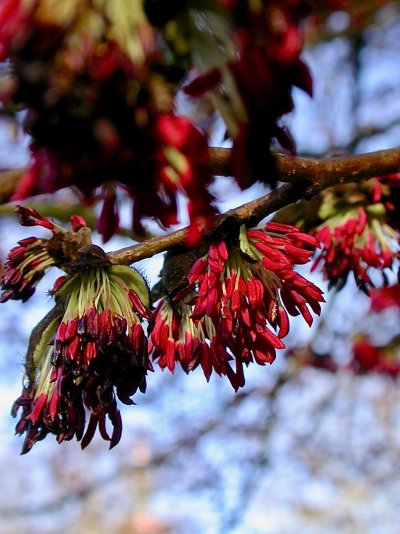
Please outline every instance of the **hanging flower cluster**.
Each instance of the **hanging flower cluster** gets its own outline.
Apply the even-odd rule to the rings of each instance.
[[[378,180],[372,180],[366,183],[365,190],[355,190],[356,185],[344,189],[344,193],[338,189],[328,190],[322,194],[322,202],[319,212],[320,218],[324,221],[316,230],[314,234],[323,247],[313,266],[313,270],[321,264],[325,278],[329,280],[330,286],[342,286],[346,281],[349,274],[353,273],[357,285],[366,291],[373,284],[368,271],[372,267],[382,272],[385,268],[391,268],[395,258],[399,256],[400,247],[398,231],[389,224],[388,214],[391,210],[390,203],[386,202],[387,194],[387,188]]]
[[[300,58],[302,43],[300,22],[309,11],[309,3],[303,0],[264,0],[256,3],[245,0],[223,0],[209,2],[206,9],[195,1],[175,2],[174,9],[164,10],[162,0],[145,2],[150,22],[163,28],[163,34],[177,58],[188,57],[187,62],[194,65],[196,71],[183,90],[188,96],[199,97],[211,90],[215,105],[225,122],[229,136],[233,139],[232,168],[238,184],[244,189],[256,180],[266,181],[268,176],[273,177],[274,160],[269,150],[273,138],[285,148],[294,151],[294,142],[289,133],[279,122],[282,116],[293,109],[292,90],[295,85],[311,95],[312,89],[311,77],[307,68]]]
[[[90,199],[98,187],[102,186],[100,196],[104,198],[103,211],[97,227],[106,241],[116,230],[119,224],[116,185],[122,186],[134,200],[133,228],[136,233],[143,232],[142,217],[154,217],[165,228],[177,222],[177,192],[185,194],[189,200],[189,212],[195,236],[204,225],[207,217],[214,213],[211,194],[206,190],[211,178],[206,166],[208,158],[208,145],[205,136],[186,118],[175,114],[171,85],[162,72],[168,72],[163,51],[157,48],[159,41],[144,12],[142,2],[107,2],[99,0],[82,5],[78,0],[60,0],[55,8],[54,0],[5,0],[0,7],[0,54],[11,61],[13,75],[10,88],[2,99],[28,108],[24,126],[33,139],[31,146],[32,157],[30,166],[18,185],[13,199],[19,200],[38,193],[49,193],[66,186],[76,185],[86,199]]]
[[[384,286],[379,288],[375,288],[371,289],[370,293],[371,301],[371,309],[378,312],[386,309],[391,307],[400,309],[400,282],[391,286]]]
[[[104,439],[110,441],[110,449],[120,441],[122,429],[121,415],[117,405],[117,398],[125,404],[132,404],[131,396],[139,389],[143,393],[146,388],[146,374],[150,366],[147,354],[147,341],[141,322],[144,318],[149,319],[149,291],[143,278],[132,268],[120,266],[99,266],[83,269],[57,284],[55,295],[57,302],[56,315],[42,332],[39,341],[27,359],[27,384],[13,408],[14,417],[21,408],[22,412],[16,428],[17,434],[26,434],[22,453],[28,452],[35,442],[42,439],[49,433],[55,434],[58,442],[72,439],[74,435],[84,449],[89,444],[97,428]],[[113,429],[110,437],[106,427],[106,416],[110,421]],[[86,411],[91,415],[86,425]]]
[[[262,228],[246,230],[245,225],[241,227],[237,243],[227,244],[224,240],[211,244],[207,254],[197,260],[188,275],[189,288],[180,292],[171,300],[165,297],[161,300],[155,313],[155,325],[151,335],[151,347],[153,358],[158,360],[159,365],[174,370],[175,362],[179,362],[185,371],[190,371],[200,364],[208,380],[213,370],[219,375],[227,375],[232,385],[236,390],[244,385],[243,366],[253,362],[263,365],[274,362],[277,350],[285,347],[282,339],[289,333],[289,315],[296,316],[301,314],[310,326],[313,320],[309,308],[316,314],[320,314],[320,303],[324,301],[321,291],[313,284],[294,271],[293,266],[310,262],[317,240],[288,225],[269,222]],[[235,370],[229,363],[234,360]]]
[[[83,217],[75,215],[71,217],[71,232],[67,231],[61,226],[39,214],[35,209],[19,206],[15,210],[21,216],[20,225],[25,226],[39,226],[50,230],[53,238],[41,238],[31,237],[20,240],[17,246],[11,249],[6,259],[0,282],[0,286],[3,292],[0,298],[0,302],[5,302],[10,299],[26,301],[32,296],[38,283],[43,277],[49,267],[60,264],[66,257],[67,252],[70,259],[74,259],[77,249],[88,242],[90,232]]]
[[[308,2],[301,0],[264,0],[260,2],[252,2],[244,0],[221,0],[221,4],[229,6],[234,22],[233,39],[238,51],[237,59],[229,65],[244,106],[246,119],[237,121],[237,131],[234,137],[232,160],[233,170],[240,186],[246,187],[255,180],[264,180],[268,169],[273,169],[273,160],[266,148],[270,146],[272,139],[276,139],[280,145],[291,152],[295,151],[294,142],[290,134],[279,122],[282,116],[293,109],[293,102],[291,92],[295,86],[312,95],[312,81],[308,69],[300,58],[302,46],[302,37],[300,27],[301,20],[308,12]]]
[[[14,198],[19,200],[38,193],[50,193],[63,187],[75,185],[86,201],[96,195],[103,199],[103,212],[99,218],[98,229],[106,241],[118,228],[118,189],[123,188],[133,200],[133,228],[136,233],[143,232],[143,218],[155,218],[162,227],[177,223],[177,195],[182,192],[187,198],[191,225],[190,242],[198,239],[210,215],[214,214],[213,198],[208,189],[211,179],[207,165],[209,157],[207,138],[190,120],[176,113],[175,94],[182,83],[191,77],[184,90],[188,94],[197,97],[212,89],[213,103],[225,122],[228,133],[233,140],[232,167],[235,178],[243,189],[258,179],[274,181],[274,159],[269,150],[273,138],[288,150],[294,151],[293,141],[279,120],[294,107],[290,91],[296,86],[311,94],[311,77],[300,57],[302,42],[300,22],[308,12],[306,0],[265,0],[253,3],[247,0],[198,2],[194,0],[164,3],[160,0],[118,1],[95,0],[84,4],[78,0],[58,0],[56,9],[54,0],[4,0],[0,6],[0,59],[9,61],[11,74],[0,99],[27,109],[24,128],[32,136],[31,164],[18,185]]]
[[[349,368],[358,374],[378,373],[395,378],[400,375],[400,353],[399,346],[393,346],[379,347],[373,344],[367,336],[363,335],[353,343],[353,357],[350,363]]]

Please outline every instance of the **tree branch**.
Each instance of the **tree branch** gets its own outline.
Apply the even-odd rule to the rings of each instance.
[[[367,179],[372,177],[400,171],[400,148],[395,148],[368,153],[334,157],[325,159],[297,157],[276,153],[276,162],[279,181],[292,183],[296,181],[307,180],[315,182],[319,180],[328,181],[331,186],[337,181],[341,184],[345,181],[356,181],[360,179]],[[230,157],[230,148],[210,148],[210,167],[213,175],[231,176]]]
[[[270,214],[281,208],[302,198],[309,199],[329,187],[340,184],[360,181],[377,176],[400,171],[400,147],[361,155],[343,156],[325,159],[302,158],[280,154],[276,154],[278,173],[280,180],[289,182],[268,194],[229,211],[215,218],[213,232],[221,228],[222,224],[231,221],[252,226]],[[145,242],[109,253],[110,261],[117,264],[129,264],[181,245],[185,243],[187,227],[164,236],[153,238]],[[215,175],[231,176],[230,163],[230,149],[218,148],[212,148],[210,166]]]
[[[344,183],[355,182],[390,173],[400,172],[400,148],[395,148],[364,154],[334,157],[328,159],[306,158],[285,155],[277,153],[276,158],[277,173],[281,182],[288,182],[267,195],[243,205],[215,218],[213,232],[221,228],[222,224],[234,221],[238,224],[254,225],[268,215],[281,208],[302,198],[309,199],[328,187]],[[118,264],[130,264],[180,245],[184,245],[187,232],[187,227],[164,236],[149,239],[142,243],[108,253],[112,262]],[[211,148],[209,166],[212,174],[226,176],[232,175],[230,164],[230,148]],[[10,198],[15,187],[24,169],[13,170],[0,172],[0,202],[7,202]],[[206,236],[211,236],[209,231]]]

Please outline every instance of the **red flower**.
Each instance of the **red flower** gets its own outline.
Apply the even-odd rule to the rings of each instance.
[[[286,347],[282,341],[289,331],[289,314],[294,316],[301,314],[309,325],[313,322],[308,306],[316,313],[320,313],[320,302],[324,301],[321,290],[292,270],[294,265],[308,263],[317,243],[315,239],[290,226],[276,223],[267,223],[264,229],[247,230],[241,226],[239,244],[228,247],[224,241],[212,244],[207,254],[195,262],[188,276],[189,288],[184,296],[178,294],[172,302],[165,297],[156,309],[155,328],[151,335],[151,343],[154,358],[158,358],[161,367],[167,367],[172,371],[177,360],[187,372],[200,364],[208,380],[213,369],[218,375],[227,375],[235,390],[244,385],[243,365],[254,361],[261,365],[274,362],[277,349]],[[235,372],[228,362],[235,359]]]
[[[146,388],[146,374],[150,366],[147,353],[147,342],[141,323],[142,318],[151,319],[148,311],[149,299],[147,286],[138,273],[129,267],[109,266],[91,268],[81,271],[57,286],[56,299],[65,299],[65,312],[52,320],[43,333],[26,367],[29,381],[13,408],[14,417],[22,408],[22,413],[16,428],[17,434],[26,434],[22,453],[28,452],[35,442],[43,438],[49,433],[55,434],[58,442],[72,439],[74,435],[84,449],[89,444],[97,428],[104,439],[110,441],[110,449],[119,442],[122,430],[122,420],[117,404],[117,398],[125,404],[134,404],[130,397],[139,389],[143,393]],[[113,426],[111,436],[106,430],[106,417]],[[91,415],[86,425],[85,410]]]
[[[206,137],[186,118],[170,114],[161,114],[154,118],[152,129],[154,153],[145,153],[141,156],[145,175],[140,181],[134,180],[126,183],[133,198],[136,202],[133,214],[133,227],[135,232],[139,233],[143,231],[141,219],[146,216],[155,218],[162,226],[167,227],[178,223],[177,210],[177,193],[184,193],[188,199],[188,209],[191,225],[189,239],[192,245],[200,239],[200,231],[209,225],[209,220],[216,210],[212,206],[213,198],[207,188],[211,182],[211,177],[206,168],[208,157],[208,143]]]
[[[26,34],[28,30],[28,20],[30,8],[27,7],[26,2],[25,3],[20,0],[2,0],[0,7],[0,61],[4,60],[9,52],[11,45],[17,46],[21,46],[26,39]]]
[[[240,187],[246,187],[256,180],[265,180],[266,173],[274,169],[274,160],[268,149],[273,138],[291,153],[295,150],[294,141],[286,129],[279,124],[280,117],[293,110],[293,102],[291,92],[295,85],[312,95],[312,83],[309,71],[300,58],[302,43],[300,22],[305,13],[306,1],[263,1],[253,5],[239,1],[233,9],[236,28],[234,38],[238,48],[237,60],[230,65],[246,111],[247,119],[239,127],[238,133],[234,138],[232,158],[233,169]],[[270,180],[274,183],[274,177]]]
[[[229,1],[219,0],[219,4],[227,11],[216,13],[204,12],[204,25],[187,30],[188,37],[194,63],[201,73],[183,89],[187,94],[194,97],[201,96],[206,90],[213,90],[217,107],[225,121],[229,135],[233,139],[232,160],[233,173],[240,187],[246,188],[256,180],[266,181],[266,176],[273,185],[276,180],[274,158],[269,149],[273,139],[289,151],[294,153],[294,141],[289,133],[280,123],[281,117],[293,109],[292,89],[296,86],[310,94],[312,93],[312,80],[308,69],[300,58],[302,45],[301,20],[308,12],[308,2],[301,0],[247,2],[243,0]],[[214,36],[213,32],[218,35],[218,44],[212,43],[207,48],[203,43]],[[228,19],[232,23],[228,26],[224,19]],[[200,38],[190,38],[200,34]]]
[[[8,2],[0,11],[0,19],[3,23],[0,33],[0,46],[10,53],[15,88],[12,98],[15,103],[22,102],[27,108],[25,126],[33,139],[31,164],[17,186],[13,199],[21,200],[33,195],[53,192],[66,186],[76,186],[85,201],[92,199],[99,187],[103,186],[104,204],[98,227],[105,241],[118,229],[117,186],[124,188],[133,199],[132,225],[136,233],[143,232],[142,220],[146,217],[154,218],[165,228],[177,223],[177,193],[185,194],[189,201],[188,209],[194,237],[198,239],[207,219],[216,211],[211,206],[213,199],[207,188],[211,179],[207,168],[208,150],[207,138],[186,118],[176,115],[168,81],[152,71],[154,65],[163,62],[162,54],[155,57],[155,31],[149,24],[140,6],[133,7],[126,15],[129,37],[125,26],[121,29],[121,10],[116,13],[89,5],[72,7],[64,21],[59,14],[43,8],[43,2],[34,2],[29,10],[22,13],[20,2]],[[91,19],[102,22],[102,33],[92,32]],[[21,23],[17,33],[13,31]]]
[[[167,368],[173,373],[177,362],[179,362],[184,371],[188,373],[200,365],[208,381],[214,369],[218,375],[225,375],[227,371],[227,364],[232,358],[218,341],[212,321],[206,320],[202,322],[194,321],[191,316],[194,307],[187,303],[196,295],[193,289],[189,287],[190,291],[183,300],[176,298],[171,302],[168,298],[162,298],[155,312],[155,325],[151,335],[149,346],[153,359],[158,361],[159,366],[163,369]]]
[[[358,374],[365,374],[373,372],[390,376],[394,378],[400,374],[400,356],[398,348],[385,347],[385,348],[378,347],[373,345],[367,336],[362,336],[360,339],[356,340],[353,346],[353,358],[350,364],[350,368]]]
[[[390,268],[394,259],[399,252],[398,236],[394,229],[385,223],[382,216],[386,213],[382,204],[375,204],[368,208],[353,208],[332,217],[323,223],[315,233],[315,237],[320,241],[322,248],[313,265],[312,270],[316,269],[318,265],[322,263],[322,268],[325,278],[329,280],[331,286],[345,283],[349,274],[352,272],[357,284],[365,290],[372,284],[368,271],[372,267],[382,271],[386,268]]]
[[[370,290],[371,304],[371,308],[375,311],[381,311],[390,307],[396,307],[400,309],[400,285],[399,283],[392,286],[377,288],[373,288]]]
[[[32,237],[20,240],[17,246],[11,249],[7,256],[0,283],[3,293],[0,298],[0,302],[5,302],[10,299],[16,300],[20,299],[24,302],[30,298],[35,291],[36,286],[42,278],[49,267],[59,264],[63,258],[62,245],[63,237],[73,233],[78,234],[81,228],[86,227],[86,223],[82,217],[76,215],[71,217],[72,232],[68,232],[60,226],[41,215],[35,209],[18,206],[15,211],[21,216],[20,222],[21,226],[41,226],[51,231],[53,237],[49,239]]]

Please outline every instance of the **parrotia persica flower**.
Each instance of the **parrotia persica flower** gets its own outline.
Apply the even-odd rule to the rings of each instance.
[[[232,156],[232,170],[240,187],[245,188],[256,180],[265,180],[265,176],[274,176],[274,159],[269,149],[273,139],[290,151],[294,152],[294,142],[290,134],[280,124],[281,117],[293,109],[292,89],[296,86],[310,94],[312,93],[312,80],[308,69],[300,58],[302,47],[301,21],[308,12],[309,3],[303,0],[266,0],[255,2],[240,0],[215,2],[223,9],[200,9],[196,2],[186,2],[189,15],[185,18],[186,26],[182,29],[179,17],[176,18],[173,36],[169,17],[165,21],[165,37],[179,52],[183,39],[186,43],[186,50],[192,54],[192,60],[199,74],[184,87],[184,92],[193,97],[201,96],[212,89],[217,109],[225,121],[229,135],[233,139]],[[157,19],[160,11],[153,10]]]
[[[400,371],[400,347],[398,345],[389,345],[385,347],[381,347],[374,345],[368,336],[362,335],[354,341],[353,348],[353,357],[348,367],[357,374],[377,373],[387,375],[393,378],[399,377]]]
[[[60,264],[65,258],[65,247],[68,246],[68,253],[72,253],[69,259],[73,259],[73,251],[88,242],[90,232],[85,221],[81,216],[75,215],[70,218],[72,231],[67,231],[59,225],[41,215],[35,209],[19,206],[15,210],[21,217],[20,222],[21,226],[40,226],[49,230],[52,234],[52,238],[41,238],[31,237],[20,240],[17,246],[11,249],[7,256],[0,282],[3,292],[0,298],[0,302],[5,302],[10,299],[26,301],[35,291],[36,286],[42,278],[49,267]]]
[[[265,0],[261,2],[245,2],[240,0],[234,2],[231,9],[234,20],[234,33],[233,38],[238,50],[235,61],[231,63],[230,67],[245,109],[246,120],[237,122],[237,131],[234,137],[232,165],[239,184],[246,188],[252,180],[262,180],[268,168],[274,168],[272,155],[266,149],[274,138],[282,146],[292,152],[295,150],[294,141],[288,131],[280,125],[280,118],[293,109],[292,89],[296,86],[312,95],[312,82],[310,73],[300,57],[302,47],[301,20],[308,12],[308,4],[303,0]]]
[[[325,277],[329,282],[330,286],[342,286],[346,281],[349,274],[353,273],[357,285],[367,291],[369,286],[373,285],[368,271],[372,267],[380,271],[392,267],[393,260],[399,255],[399,236],[395,229],[385,222],[387,212],[385,207],[381,202],[367,206],[348,206],[344,209],[336,212],[330,216],[319,226],[314,234],[321,244],[322,250],[318,255],[312,269],[316,269],[320,264]]]
[[[316,314],[320,314],[320,303],[324,301],[321,290],[293,270],[294,266],[308,263],[318,243],[316,239],[291,226],[270,222],[263,228],[247,229],[243,225],[235,243],[229,244],[223,241],[211,244],[207,253],[195,262],[188,276],[188,288],[180,292],[171,300],[165,296],[160,302],[155,313],[155,325],[151,335],[150,344],[153,358],[158,360],[159,365],[172,371],[178,361],[187,372],[201,365],[208,380],[213,370],[219,375],[227,375],[232,385],[236,390],[244,385],[243,365],[254,361],[261,365],[275,361],[276,349],[286,348],[282,340],[289,333],[289,315],[296,316],[301,314],[310,326],[313,320],[310,309]],[[230,364],[234,360],[234,370]]]
[[[131,197],[133,204],[132,228],[137,233],[143,232],[143,220],[149,216],[166,228],[177,222],[177,197],[180,192],[187,198],[191,230],[189,240],[194,243],[215,210],[209,188],[212,179],[208,167],[208,138],[192,121],[178,113],[175,96],[182,84],[187,94],[196,98],[212,90],[210,102],[219,113],[233,142],[231,168],[240,187],[244,188],[268,175],[275,184],[274,157],[269,149],[273,139],[293,153],[294,144],[290,134],[280,124],[281,117],[293,109],[292,88],[298,87],[311,94],[312,84],[309,72],[300,57],[302,46],[301,22],[308,12],[309,2],[305,0],[219,1],[215,2],[143,0],[94,0],[90,2],[75,0],[3,0],[0,4],[0,60],[8,60],[11,74],[2,84],[0,100],[27,108],[24,128],[31,137],[31,164],[15,190],[14,201],[36,194],[47,193],[72,185],[81,191],[83,199],[103,198],[103,208],[97,227],[105,241],[118,229],[118,191],[121,187]]]
[[[373,288],[370,290],[371,304],[371,309],[378,312],[386,309],[391,307],[400,309],[400,282],[391,286],[386,286],[378,288]],[[399,273],[400,276],[400,270]]]
[[[183,193],[189,200],[189,214],[193,229],[192,239],[202,228],[213,211],[211,194],[207,190],[211,177],[207,169],[208,145],[206,137],[188,118],[177,115],[171,89],[180,79],[168,80],[164,77],[173,70],[183,76],[182,69],[169,68],[155,30],[147,20],[142,2],[96,0],[88,3],[77,0],[4,0],[0,6],[0,58],[10,60],[12,75],[6,94],[0,95],[0,99],[27,107],[25,126],[33,140],[31,146],[31,164],[16,188],[13,200],[20,200],[36,194],[53,192],[64,187],[73,185],[82,192],[83,199],[90,199],[95,192],[103,199],[103,211],[98,221],[98,229],[106,241],[117,230],[119,221],[116,189],[121,186],[131,197],[134,205],[132,223],[135,232],[142,232],[143,217],[153,217],[165,228],[177,222],[177,193]]]
[[[14,403],[13,414],[22,408],[22,414],[16,428],[17,433],[26,435],[22,453],[28,452],[34,443],[50,433],[55,434],[58,442],[71,439],[75,436],[83,448],[89,444],[97,428],[104,439],[110,441],[110,449],[120,441],[122,429],[121,415],[117,405],[117,398],[125,404],[133,404],[131,397],[138,389],[143,393],[146,388],[146,373],[151,367],[148,360],[147,341],[141,322],[145,319],[150,320],[149,307],[149,290],[144,280],[138,272],[126,266],[109,266],[84,268],[64,281],[58,281],[55,296],[59,312],[41,333],[32,354],[28,353],[26,369],[27,383],[20,398]],[[111,435],[107,432],[106,423],[107,416],[113,426]],[[86,411],[91,417],[86,425]]]

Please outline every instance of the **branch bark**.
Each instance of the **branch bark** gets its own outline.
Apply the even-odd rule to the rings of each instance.
[[[237,224],[254,225],[268,215],[281,208],[302,198],[309,199],[328,187],[341,184],[360,181],[382,175],[400,172],[400,148],[395,148],[364,154],[334,157],[326,159],[296,157],[277,153],[276,158],[277,171],[280,181],[288,182],[270,193],[243,205],[215,218],[213,231],[217,231],[225,223],[235,220]],[[164,236],[149,239],[142,243],[108,253],[111,260],[114,264],[130,264],[180,245],[184,245],[187,232],[187,227]],[[211,148],[209,166],[212,174],[226,176],[232,175],[230,164],[230,148]],[[9,201],[24,168],[0,172],[0,203]]]
[[[276,153],[276,160],[279,181],[291,183],[306,180],[323,184],[327,182],[331,185],[348,181],[355,181],[372,177],[400,171],[400,147],[368,153],[345,156],[339,156],[325,159],[297,157]],[[211,148],[210,165],[213,175],[231,176],[230,157],[230,148]]]
[[[340,184],[360,181],[381,175],[400,172],[400,147],[361,155],[343,156],[326,159],[303,158],[280,154],[276,154],[278,174],[281,181],[289,182],[268,194],[248,203],[242,205],[215,218],[213,232],[217,231],[225,223],[231,221],[252,226],[267,216],[279,209],[302,198],[309,199],[329,187]],[[117,264],[129,264],[181,245],[185,243],[187,227],[164,236],[153,238],[143,243],[131,246],[109,253],[110,261]],[[214,175],[231,176],[230,163],[230,149],[220,148],[212,148],[211,153],[210,165]]]

